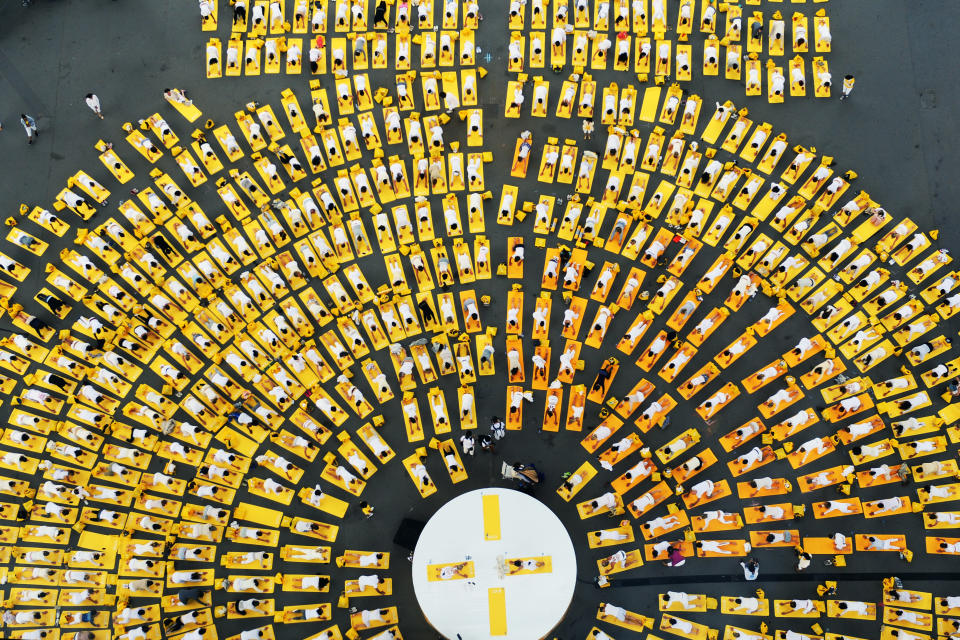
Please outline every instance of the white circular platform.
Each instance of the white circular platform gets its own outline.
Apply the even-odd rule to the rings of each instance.
[[[564,526],[552,511],[539,501],[521,492],[507,489],[491,488],[469,492],[450,501],[434,514],[420,535],[412,562],[413,582],[417,600],[428,622],[447,639],[456,640],[458,633],[463,640],[537,640],[547,635],[563,618],[572,599],[576,580],[576,558],[572,542]],[[508,575],[507,561],[513,559],[533,559],[540,572]],[[447,569],[447,579],[440,579],[440,566],[472,563],[456,569],[473,577],[449,576],[453,569]],[[486,529],[485,520],[494,525],[499,518],[499,539],[485,539],[495,537],[495,526]],[[502,612],[503,616],[491,615],[491,607]]]

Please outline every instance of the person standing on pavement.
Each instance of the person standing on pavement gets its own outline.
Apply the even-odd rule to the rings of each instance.
[[[493,416],[491,420],[490,429],[494,440],[497,441],[505,437],[506,425],[504,421],[497,416]]]
[[[101,105],[98,96],[92,93],[88,93],[85,97],[85,101],[87,105],[100,119],[104,119],[101,109]]]
[[[479,438],[479,442],[482,450],[486,452],[495,453],[495,445],[494,441],[491,437],[486,434],[480,434]]]
[[[839,100],[843,101],[848,98],[854,86],[855,82],[855,76],[848,74],[843,77],[842,94]]]
[[[757,579],[759,572],[759,563],[755,558],[751,558],[745,563],[740,561],[740,564],[743,569],[745,581],[753,581]]]
[[[475,453],[475,445],[476,441],[473,435],[469,431],[461,435],[460,438],[461,445],[463,452],[467,455],[473,456]]]
[[[20,120],[25,130],[28,140],[28,144],[32,144],[34,140],[38,137],[37,125],[35,119],[26,114],[20,114]]]

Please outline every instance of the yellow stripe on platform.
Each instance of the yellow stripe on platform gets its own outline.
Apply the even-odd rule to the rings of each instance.
[[[489,588],[488,592],[490,631],[490,636],[503,636],[507,635],[507,630],[505,600],[505,590],[502,588]]]
[[[499,540],[501,537],[500,518],[499,503],[499,496],[495,494],[482,495],[483,516],[484,526],[484,539],[487,541]]]

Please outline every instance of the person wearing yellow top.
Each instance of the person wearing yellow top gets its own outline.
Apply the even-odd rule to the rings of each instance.
[[[848,74],[843,77],[842,94],[840,100],[842,101],[848,98],[854,86],[855,82],[855,76]]]

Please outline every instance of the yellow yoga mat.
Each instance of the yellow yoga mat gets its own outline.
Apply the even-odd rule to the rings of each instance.
[[[484,528],[484,538],[488,541],[499,540],[501,537],[500,518],[499,503],[499,496],[495,494],[491,494],[482,496]]]
[[[944,420],[947,425],[950,425],[960,419],[960,405],[952,405],[952,404],[939,411],[939,416]]]
[[[82,531],[78,544],[79,548],[100,550],[109,553],[115,552],[118,544],[118,538],[116,535],[102,534],[90,531]]]
[[[247,457],[252,457],[256,454],[259,444],[253,440],[237,432],[229,427],[223,427],[216,435],[217,440],[221,441],[230,448],[234,449]]]
[[[190,122],[193,122],[201,116],[202,112],[195,106],[191,104],[187,105],[182,104],[175,101],[169,101],[170,104],[186,119]]]
[[[313,488],[305,487],[299,491],[299,497],[313,507],[332,515],[342,518],[346,513],[349,503],[329,495],[324,494],[317,505],[306,500],[313,492]]]
[[[640,113],[639,120],[647,122],[654,122],[661,93],[662,87],[646,87]]]
[[[490,628],[490,636],[503,636],[507,634],[506,612],[505,605],[505,592],[503,588],[489,588],[488,593]]]
[[[349,503],[329,495],[324,495],[321,500],[318,508],[323,511],[337,517],[343,517],[349,505]]]
[[[235,517],[241,520],[251,521],[269,527],[278,527],[283,519],[283,512],[281,511],[259,506],[244,502],[240,502],[234,512]]]

